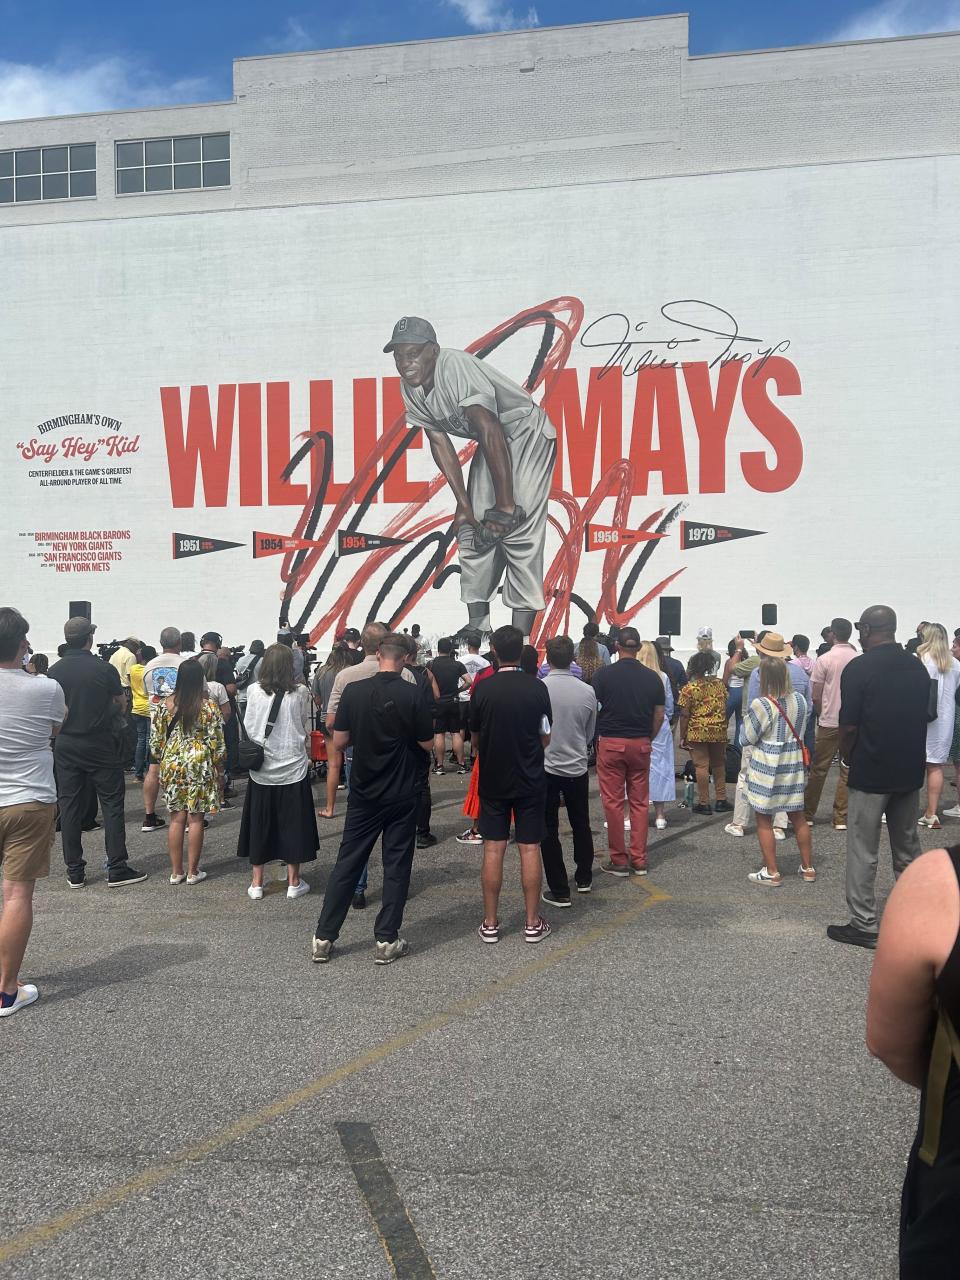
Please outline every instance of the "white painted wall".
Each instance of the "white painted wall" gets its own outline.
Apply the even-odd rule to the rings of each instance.
[[[956,439],[960,161],[943,156],[449,196],[9,227],[0,241],[4,281],[2,390],[7,526],[3,566],[8,598],[26,612],[39,647],[54,648],[69,599],[91,598],[103,640],[135,629],[155,638],[163,624],[219,628],[232,644],[271,634],[277,622],[280,559],[251,560],[251,530],[292,533],[298,509],[240,507],[235,473],[226,507],[172,508],[159,388],[217,384],[289,382],[295,423],[307,425],[309,380],[333,378],[337,481],[353,476],[352,382],[394,373],[381,349],[397,316],[414,311],[432,318],[445,345],[464,346],[523,308],[566,294],[582,299],[587,323],[610,311],[654,322],[662,302],[695,297],[724,306],[751,336],[788,341],[804,391],[780,403],[802,436],[805,458],[800,479],[782,494],[756,493],[741,478],[736,457],[763,444],[739,407],[731,423],[725,493],[697,493],[698,436],[684,395],[681,404],[688,476],[687,518],[769,531],[763,537],[682,553],[675,530],[653,554],[640,591],[679,568],[687,648],[698,625],[711,623],[720,644],[740,626],[758,626],[761,603],[778,602],[782,628],[815,634],[832,615],[887,601],[912,625],[919,617],[950,617],[955,577],[948,555],[952,490],[951,441]],[[116,418],[141,447],[126,459],[94,461],[133,469],[120,485],[41,488],[16,448],[56,415],[90,410]],[[131,529],[122,560],[104,574],[60,574],[29,555],[35,531]],[[428,630],[449,631],[463,618],[455,579],[409,613]],[[243,542],[243,549],[174,562],[170,555],[173,531]],[[519,379],[526,374],[536,340],[524,335],[498,352],[493,361]],[[597,595],[602,555],[583,555],[575,591],[591,602]],[[633,527],[664,503],[655,482],[648,496],[634,498],[627,522]],[[362,559],[343,560],[321,604],[331,607]],[[378,503],[360,527],[381,533],[398,509]],[[434,474],[426,449],[410,455],[411,480]],[[592,353],[575,346],[571,362],[585,383]],[[655,605],[637,618],[643,635],[657,632]],[[361,622],[375,591],[362,592],[352,616]],[[625,392],[625,453],[628,449],[633,388]],[[451,509],[444,493],[430,509]],[[551,533],[548,562],[560,544]]]

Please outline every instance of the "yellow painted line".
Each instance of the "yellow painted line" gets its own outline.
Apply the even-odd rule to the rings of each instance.
[[[379,1063],[539,974],[544,973],[627,925],[650,907],[670,900],[670,895],[646,881],[642,886],[632,881],[643,893],[642,901],[625,909],[578,935],[574,940],[557,948],[548,942],[537,959],[506,976],[489,983],[477,991],[269,1105],[247,1115],[172,1154],[167,1158],[81,1204],[31,1227],[0,1244],[0,1265],[53,1241],[88,1220],[166,1181],[184,1166],[198,1162],[271,1123],[360,1072]]]

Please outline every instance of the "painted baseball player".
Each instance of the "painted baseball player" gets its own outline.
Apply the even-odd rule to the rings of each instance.
[[[556,453],[556,429],[528,392],[485,361],[462,351],[440,347],[433,326],[423,318],[408,316],[398,321],[384,352],[393,354],[400,377],[408,424],[425,430],[435,462],[452,490],[457,506],[454,524],[459,543],[462,599],[467,605],[471,630],[490,631],[490,604],[502,579],[504,604],[512,610],[512,622],[528,638],[537,612],[544,607],[543,564],[548,505]],[[478,442],[465,485],[454,439]]]

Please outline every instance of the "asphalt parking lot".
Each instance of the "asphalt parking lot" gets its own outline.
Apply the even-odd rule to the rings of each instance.
[[[234,854],[240,807],[217,816],[207,835],[205,884],[170,887],[164,837],[140,833],[140,793],[128,789],[130,860],[152,874],[143,886],[106,890],[99,833],[87,837],[88,887],[69,891],[56,847],[53,876],[38,888],[36,927],[23,976],[41,986],[42,1001],[0,1025],[3,1218],[0,1275],[22,1278],[319,1277],[643,1277],[895,1278],[899,1190],[918,1100],[867,1056],[862,1015],[872,955],[827,941],[825,924],[843,919],[843,837],[831,829],[827,796],[813,837],[818,882],[800,882],[794,840],[778,846],[786,885],[773,891],[746,882],[759,860],[755,839],[724,836],[722,822],[671,809],[667,831],[652,834],[648,882],[596,876],[595,891],[564,911],[547,908],[555,933],[538,947],[523,945],[518,867],[508,854],[501,944],[479,944],[479,850],[455,844],[466,778],[434,779],[436,847],[417,854],[404,932],[412,955],[387,969],[373,965],[372,932],[380,879],[374,863],[368,910],[350,914],[334,963],[313,966],[309,944],[341,822],[323,822],[320,860],[305,872],[315,892],[291,902],[276,880],[260,903],[246,898],[247,871]],[[602,815],[594,794],[594,828],[602,845]],[[889,858],[881,857],[881,888],[890,885]]]

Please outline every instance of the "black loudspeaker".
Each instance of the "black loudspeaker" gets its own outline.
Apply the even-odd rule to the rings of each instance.
[[[87,601],[69,601],[69,607],[68,618],[79,617],[85,618],[88,622],[92,620],[92,609],[91,602]]]
[[[778,619],[778,608],[776,604],[762,604],[762,615],[761,619],[763,627],[772,627],[777,625]]]
[[[659,635],[676,636],[681,633],[681,597],[661,596],[659,602]]]

